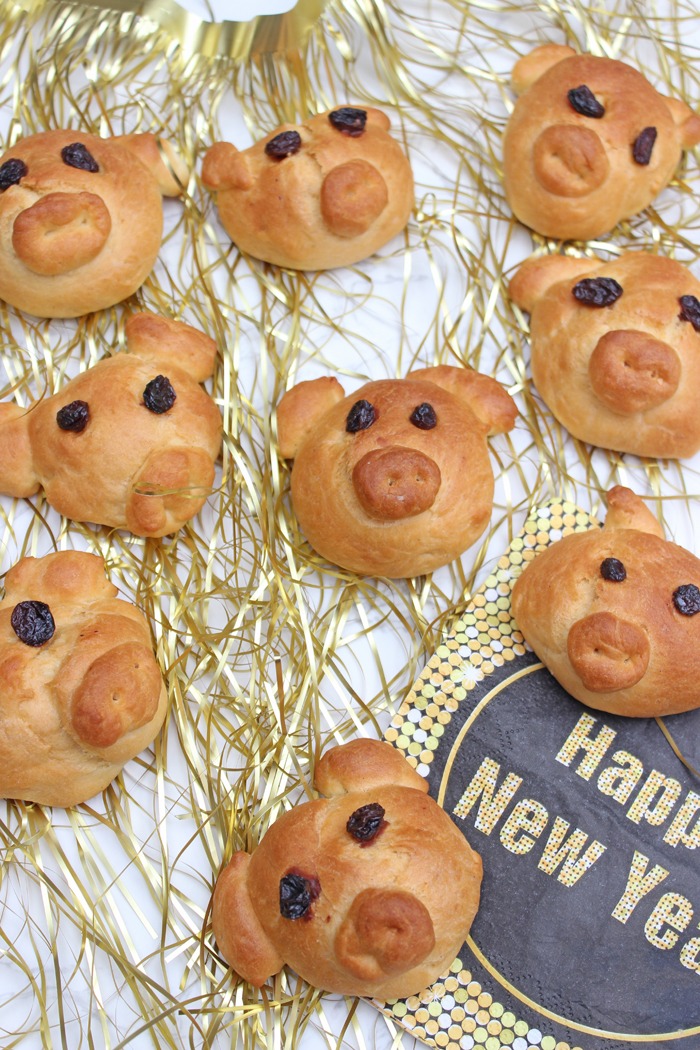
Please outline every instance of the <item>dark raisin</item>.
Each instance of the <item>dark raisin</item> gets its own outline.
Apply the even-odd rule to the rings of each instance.
[[[375,838],[381,827],[385,813],[384,807],[377,803],[371,803],[359,808],[352,813],[347,822],[346,829],[350,835],[360,842],[368,842]]]
[[[176,394],[168,378],[159,374],[147,384],[143,392],[143,401],[145,406],[152,412],[159,414],[164,414],[172,408],[176,399]]]
[[[409,418],[410,422],[419,429],[426,430],[433,429],[437,424],[437,416],[432,406],[428,403],[423,402],[416,407]]]
[[[585,85],[580,85],[579,87],[571,89],[567,92],[567,97],[570,104],[575,111],[584,116],[599,119],[603,117],[605,113],[605,109],[602,104],[598,101],[592,91]]]
[[[673,601],[676,608],[680,613],[686,616],[692,616],[700,612],[700,589],[694,584],[685,584],[678,587],[673,594]]]
[[[623,582],[626,578],[626,569],[621,561],[613,557],[610,557],[603,560],[600,567],[601,576],[606,580],[613,582]]]
[[[61,157],[64,163],[69,166],[92,173],[96,173],[100,170],[99,166],[87,148],[81,142],[76,142],[64,147],[61,151]]]
[[[621,286],[614,278],[602,277],[596,278],[585,278],[579,281],[573,288],[573,295],[581,303],[596,307],[601,307],[611,305],[624,293]]]
[[[279,134],[266,143],[265,149],[265,153],[269,156],[276,159],[283,159],[297,153],[301,148],[302,142],[301,137],[297,131],[287,131]]]
[[[684,295],[679,298],[679,302],[681,307],[679,318],[684,321],[690,322],[696,331],[700,333],[700,302],[696,296],[692,295]]]
[[[359,137],[365,130],[367,118],[367,114],[365,110],[351,107],[343,107],[333,111],[329,115],[329,119],[332,125],[338,130],[352,137]]]
[[[347,416],[346,423],[346,432],[353,433],[367,429],[372,426],[376,419],[376,411],[373,405],[365,399],[361,399],[354,403]]]
[[[48,605],[42,602],[30,600],[18,603],[14,608],[11,615],[11,625],[15,633],[21,642],[33,647],[38,647],[48,642],[55,632],[55,623]]]
[[[648,165],[650,161],[653,149],[657,136],[657,128],[650,126],[644,129],[635,140],[632,147],[633,157],[634,161],[640,165]]]
[[[0,191],[6,190],[9,186],[18,184],[23,177],[27,175],[28,169],[25,163],[19,159],[11,158],[4,162],[0,167]]]
[[[87,402],[80,400],[76,400],[60,408],[56,415],[56,420],[59,428],[65,431],[70,431],[78,433],[83,431],[89,422],[89,407]]]
[[[280,878],[280,912],[283,918],[294,920],[301,918],[308,912],[313,899],[312,888],[308,880],[298,874],[290,873]]]

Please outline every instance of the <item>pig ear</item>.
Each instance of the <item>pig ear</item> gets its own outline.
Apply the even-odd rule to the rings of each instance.
[[[446,390],[464,402],[483,425],[487,435],[509,432],[513,427],[518,414],[515,402],[503,387],[494,378],[482,374],[472,369],[446,365],[440,365],[410,372],[406,377],[407,380],[416,379],[426,380]]]
[[[171,197],[180,196],[186,188],[189,178],[188,168],[171,143],[150,133],[134,133],[127,135],[114,137],[113,141],[120,143],[139,159],[151,172],[156,179],[162,194]]]
[[[407,787],[427,792],[428,788],[426,780],[420,776],[404,757],[400,751],[387,742],[368,738],[359,738],[326,751],[316,765],[314,775],[314,787],[326,797],[336,797],[352,791],[370,791],[378,787],[390,785]]]
[[[212,375],[217,355],[217,345],[209,336],[188,324],[148,312],[141,312],[130,316],[125,325],[125,333],[129,352],[145,359],[168,358],[198,381],[202,382]]]
[[[549,288],[556,283],[592,272],[599,265],[594,259],[557,255],[531,257],[521,265],[509,283],[508,292],[511,299],[518,307],[530,313],[538,300],[542,298]]]
[[[681,145],[685,148],[689,148],[700,143],[700,117],[684,102],[678,99],[670,97],[665,97],[665,101],[672,115],[674,122],[681,132]]]
[[[536,48],[531,52],[518,60],[511,73],[511,84],[516,94],[520,95],[536,82],[547,70],[563,60],[576,54],[575,50],[565,45],[547,44]]]
[[[608,511],[605,524],[605,529],[633,529],[664,538],[663,528],[643,501],[634,493],[630,489],[623,486],[616,486],[607,493]]]
[[[240,977],[257,987],[261,987],[269,977],[278,972],[285,963],[268,937],[255,912],[247,884],[250,856],[244,852],[237,852],[219,875],[214,892],[212,921],[214,935],[222,955]]]
[[[318,421],[330,408],[344,397],[344,389],[334,377],[321,377],[314,380],[299,383],[286,392],[277,406],[277,420],[278,440],[280,455],[286,459],[294,459],[305,440],[313,431]]]
[[[253,184],[253,178],[250,172],[246,154],[238,151],[235,146],[229,143],[220,141],[213,144],[207,151],[204,158],[202,169],[202,181],[207,188],[214,191],[224,189],[248,190]]]
[[[23,498],[34,494],[39,490],[40,484],[34,468],[29,429],[29,412],[12,402],[0,403],[0,492],[6,495]]]

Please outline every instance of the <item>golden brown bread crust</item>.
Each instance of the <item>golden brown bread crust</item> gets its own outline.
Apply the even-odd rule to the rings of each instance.
[[[188,176],[172,147],[149,133],[104,139],[80,131],[55,130],[24,137],[0,157],[0,166],[21,161],[26,170],[0,193],[0,297],[13,306],[41,317],[73,317],[113,305],[135,292],[151,271],[160,247],[162,232],[162,195],[179,195]],[[61,151],[77,142],[85,148],[99,169],[95,171],[65,163]]]
[[[673,714],[700,707],[700,614],[682,614],[673,598],[678,588],[690,584],[700,589],[700,561],[688,551],[664,539],[658,523],[641,501],[629,490],[618,486],[608,494],[609,514],[604,528],[568,535],[532,559],[514,586],[512,601],[513,614],[521,631],[537,655],[570,694],[591,707],[625,716],[650,717]],[[604,576],[601,566],[611,557],[623,564],[627,576],[619,582]]]
[[[160,728],[166,712],[166,695],[160,671],[155,661],[147,622],[136,607],[116,598],[117,590],[105,577],[103,559],[83,552],[63,551],[39,559],[23,558],[5,576],[5,596],[0,605],[0,786],[0,796],[66,807],[92,798],[112,781],[124,764],[150,744]],[[48,604],[56,628],[52,636],[39,647],[21,641],[11,624],[13,610],[26,601]]]
[[[284,814],[271,826],[251,856],[238,852],[220,874],[214,894],[213,929],[220,950],[236,973],[259,987],[285,963],[312,984],[330,991],[386,999],[420,992],[451,965],[466,936],[478,907],[482,862],[446,813],[426,793],[426,785],[392,746],[378,741],[358,740],[328,752],[319,763],[320,778],[335,797],[307,802]],[[291,874],[305,880],[309,895],[307,908],[295,920],[280,914],[280,881]],[[347,821],[358,808],[377,803],[385,810],[377,835],[362,843],[347,830]],[[411,772],[404,776],[400,762]]]
[[[684,458],[700,449],[700,331],[681,317],[681,296],[700,298],[700,284],[686,267],[674,260],[644,252],[628,252],[608,264],[554,255],[525,261],[510,283],[510,294],[516,304],[529,311],[533,383],[554,415],[575,437],[598,446],[642,456]],[[580,280],[615,279],[623,292],[612,305],[596,307],[579,302],[572,292]]]
[[[330,110],[313,116],[297,125],[284,124],[241,153],[228,143],[215,143],[206,154],[202,172],[203,183],[217,194],[217,205],[222,224],[234,243],[243,251],[256,258],[292,269],[320,270],[353,264],[374,253],[405,227],[413,206],[413,180],[410,165],[397,142],[388,134],[389,120],[381,111],[364,106],[367,122],[363,132],[353,136],[335,128],[329,119]],[[265,146],[278,135],[295,131],[302,142],[297,152],[279,159],[266,155]]]
[[[42,486],[50,503],[61,513],[76,520],[94,522],[154,537],[174,532],[199,511],[210,492],[221,442],[222,421],[216,405],[197,381],[212,373],[217,350],[214,341],[187,325],[144,312],[131,317],[125,328],[130,351],[103,360],[65,385],[57,394],[39,401],[27,411],[19,412],[14,404],[0,405],[0,491],[19,497],[31,496]],[[173,406],[166,412],[151,412],[144,404],[144,389],[158,375],[168,378],[176,396]],[[86,403],[90,414],[87,424],[81,431],[65,430],[58,425],[57,412],[76,401]]]
[[[620,61],[575,53],[569,48],[548,44],[520,60],[513,71],[512,83],[519,96],[506,128],[504,140],[504,180],[506,195],[516,218],[540,234],[561,239],[589,239],[607,233],[620,221],[644,209],[673,177],[683,149],[700,142],[700,119],[684,103],[660,95],[640,72]],[[568,100],[568,91],[585,85],[606,110],[600,119],[577,112]],[[633,156],[634,141],[648,128],[657,129],[649,163],[638,163]]]
[[[414,371],[404,379],[371,382],[343,399],[340,385],[325,378],[297,385],[285,394],[276,411],[280,450],[285,457],[294,459],[291,488],[294,511],[310,545],[325,558],[349,570],[368,575],[406,577],[430,572],[459,556],[485,529],[491,514],[494,484],[486,435],[512,429],[517,411],[511,398],[495,380],[467,369],[442,366]],[[365,429],[347,432],[347,418],[357,401],[370,401],[377,419]],[[435,411],[436,426],[424,430],[409,421],[416,407],[428,404]]]

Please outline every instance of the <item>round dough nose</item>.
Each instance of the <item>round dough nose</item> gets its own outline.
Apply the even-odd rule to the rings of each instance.
[[[569,632],[567,646],[570,662],[586,688],[593,692],[612,692],[634,686],[642,679],[647,669],[650,654],[649,643],[646,633],[639,627],[608,612],[597,612],[574,623]]]
[[[441,474],[438,466],[430,457],[412,448],[393,446],[393,447],[373,449],[360,459],[353,470],[352,479],[358,500],[367,514],[377,519],[395,521],[417,515],[427,510],[433,505],[441,484]]]
[[[69,272],[92,261],[102,251],[112,227],[109,211],[100,196],[87,192],[69,193],[55,192],[42,197],[18,215],[14,222],[12,240],[14,250],[25,265],[35,273],[46,276],[53,276]]]
[[[643,331],[629,330],[613,330],[604,334],[595,346],[589,362],[589,377],[596,396],[608,408],[623,415],[646,411],[664,403],[675,394],[681,379],[681,362],[674,348]]]
[[[610,165],[605,148],[597,133],[591,129],[570,124],[548,126],[536,139],[533,149],[533,162],[536,178],[544,189],[557,196],[574,198],[587,195],[602,185],[608,177]]]

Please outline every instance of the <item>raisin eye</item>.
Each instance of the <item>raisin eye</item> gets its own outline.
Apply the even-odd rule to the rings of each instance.
[[[64,163],[69,166],[92,173],[100,172],[99,166],[87,148],[81,142],[77,142],[64,147],[61,151],[61,157]]]
[[[14,608],[11,615],[11,625],[15,633],[21,642],[33,647],[38,647],[49,641],[55,632],[55,623],[48,605],[42,602],[30,600],[18,603]]]
[[[693,616],[700,612],[700,590],[695,584],[685,584],[678,587],[673,594],[673,601],[676,608],[680,613],[686,616]]]
[[[143,392],[143,401],[148,410],[156,414],[163,414],[169,411],[175,403],[176,393],[168,378],[162,375],[158,375],[147,384]]]
[[[681,320],[691,323],[694,329],[700,333],[700,302],[696,296],[692,295],[684,295],[679,298],[681,309],[679,316]]]
[[[651,159],[653,149],[657,136],[657,130],[654,126],[650,126],[643,129],[632,145],[633,158],[636,163],[644,166],[648,165]]]
[[[623,293],[621,285],[613,278],[599,277],[597,278],[585,278],[579,281],[573,288],[573,295],[581,303],[595,307],[601,307],[611,305],[618,300]]]
[[[623,582],[626,578],[626,569],[621,561],[613,557],[610,557],[603,560],[600,567],[601,576],[605,579],[612,582]]]
[[[604,116],[605,110],[602,104],[598,101],[593,93],[587,85],[580,85],[579,87],[570,89],[567,94],[568,101],[574,110],[580,114],[592,118],[599,119]]]
[[[367,429],[372,426],[376,419],[376,411],[373,405],[365,399],[360,399],[351,407],[346,420],[346,432],[353,433]]]
[[[28,169],[25,163],[19,159],[11,158],[3,163],[0,167],[0,191],[6,190],[9,186],[19,184],[20,180],[28,174]]]
[[[280,879],[279,901],[280,905],[280,913],[284,918],[295,920],[304,916],[310,908],[313,899],[310,884],[303,876],[295,874],[287,874]]]
[[[352,813],[346,824],[346,829],[352,837],[361,842],[368,842],[375,838],[381,827],[386,810],[379,803],[371,803],[359,808]]]
[[[428,403],[423,402],[416,407],[409,418],[410,422],[419,429],[426,430],[433,429],[437,424],[437,416],[432,406]]]
[[[80,400],[76,400],[60,408],[56,415],[57,424],[61,430],[79,433],[83,431],[89,422],[89,407],[87,402]]]
[[[275,159],[283,159],[295,154],[301,149],[302,143],[301,137],[297,131],[287,131],[279,134],[270,140],[266,145],[264,150],[267,155]]]
[[[343,107],[333,111],[329,115],[329,121],[336,129],[352,137],[357,137],[363,134],[365,130],[367,118],[367,111],[357,108],[347,107]]]

